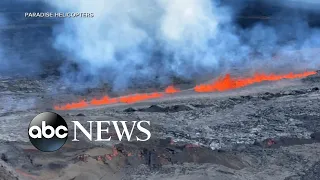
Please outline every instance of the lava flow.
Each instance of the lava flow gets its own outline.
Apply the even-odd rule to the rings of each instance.
[[[181,91],[173,86],[169,86],[165,89],[165,93],[170,94],[172,94],[180,92]]]
[[[225,91],[240,88],[257,83],[265,81],[276,81],[284,79],[290,79],[303,78],[318,73],[314,71],[309,71],[305,72],[296,74],[292,73],[282,75],[270,74],[269,75],[260,73],[256,73],[253,77],[245,78],[232,78],[230,74],[225,75],[225,76],[220,78],[216,81],[210,84],[202,84],[195,86],[193,90],[198,93],[209,92],[214,92]],[[100,99],[95,98],[89,101],[82,100],[78,102],[69,103],[65,105],[59,106],[54,106],[54,110],[67,110],[84,108],[92,106],[106,105],[110,104],[121,103],[129,104],[143,101],[153,99],[157,99],[162,97],[166,94],[173,94],[178,93],[181,91],[173,86],[170,86],[165,89],[165,91],[163,92],[143,93],[124,96],[119,97],[115,98],[111,98],[107,96],[105,96]]]
[[[180,92],[181,91],[173,86],[168,86],[165,90],[164,92],[143,93],[134,94],[125,96],[121,96],[116,98],[111,98],[107,96],[102,97],[101,99],[97,99],[95,98],[88,102],[87,103],[84,99],[78,102],[69,103],[65,105],[59,106],[54,106],[55,111],[56,110],[65,110],[78,109],[87,107],[92,106],[106,105],[118,103],[122,103],[129,104],[143,101],[153,99],[157,99],[163,97],[164,94],[172,94]]]
[[[283,75],[270,74],[270,75],[265,74],[257,73],[252,77],[246,78],[232,78],[229,73],[225,76],[210,84],[202,84],[198,85],[193,89],[197,92],[213,92],[230,90],[239,88],[258,83],[265,81],[276,81],[284,79],[292,79],[301,78],[316,74],[317,73],[313,71],[309,71],[309,72],[298,73],[298,74],[291,73]]]

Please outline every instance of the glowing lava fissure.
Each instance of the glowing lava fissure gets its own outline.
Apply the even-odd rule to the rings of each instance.
[[[199,92],[218,92],[230,90],[240,88],[254,84],[266,81],[276,81],[284,79],[292,79],[303,78],[318,73],[313,71],[309,71],[307,72],[300,73],[296,74],[292,73],[282,75],[270,74],[269,75],[261,73],[255,73],[253,77],[245,78],[233,78],[228,74],[214,82],[209,84],[203,84],[197,85],[194,89],[194,91]]]
[[[232,78],[230,74],[225,75],[225,76],[220,78],[212,83],[206,84],[202,84],[198,85],[193,88],[194,91],[199,93],[212,92],[218,92],[230,90],[240,88],[254,84],[266,81],[276,81],[284,79],[293,79],[302,78],[313,75],[318,73],[314,71],[308,71],[301,73],[290,73],[282,75],[270,74],[256,73],[253,77],[243,78]],[[162,97],[166,94],[172,94],[179,93],[180,89],[175,88],[174,86],[168,86],[164,92],[142,93],[134,94],[112,98],[105,96],[99,99],[94,98],[90,101],[81,100],[78,102],[69,103],[61,106],[54,106],[54,110],[66,110],[79,109],[94,106],[106,105],[120,103],[129,104],[133,103],[140,102],[152,99],[157,99]]]
[[[122,103],[129,104],[143,101],[153,99],[157,99],[162,97],[166,94],[172,94],[180,92],[181,91],[173,86],[168,86],[165,90],[164,92],[143,93],[140,93],[123,96],[118,97],[114,98],[111,98],[107,96],[101,97],[103,98],[97,99],[95,98],[88,102],[84,100],[82,100],[78,102],[69,103],[65,105],[59,106],[54,106],[55,111],[56,110],[66,110],[79,109],[88,107],[92,106],[107,105],[111,104]]]

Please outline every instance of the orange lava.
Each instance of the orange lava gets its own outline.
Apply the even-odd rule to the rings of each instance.
[[[170,94],[172,94],[180,92],[181,91],[173,86],[169,86],[165,89],[165,93]]]
[[[147,93],[135,94],[124,96],[123,96],[116,98],[111,98],[107,96],[102,97],[101,99],[97,99],[95,98],[88,102],[82,100],[78,102],[69,103],[65,105],[59,106],[60,105],[54,106],[55,111],[56,110],[65,110],[78,109],[85,108],[91,106],[110,105],[108,104],[122,103],[129,104],[143,101],[152,99],[156,99],[161,98],[164,94],[159,92],[156,92],[152,93]]]
[[[115,157],[116,156],[120,153],[118,151],[114,146],[112,150],[113,154],[111,154]]]
[[[284,79],[290,79],[303,78],[318,73],[314,71],[308,71],[301,73],[293,74],[295,73],[290,73],[282,75],[270,74],[256,73],[253,77],[245,78],[232,78],[230,74],[228,74],[214,82],[209,84],[201,84],[194,87],[194,91],[199,93],[208,92],[214,92],[225,91],[240,88],[257,83],[265,81],[276,81]],[[78,102],[69,103],[65,105],[59,106],[54,106],[54,110],[64,110],[79,109],[88,107],[93,106],[106,105],[118,103],[122,103],[129,104],[143,101],[153,99],[157,99],[162,97],[166,94],[173,94],[178,93],[181,91],[173,86],[168,86],[164,92],[145,93],[141,93],[124,96],[119,97],[115,98],[111,98],[107,96],[105,96],[99,99],[95,98],[89,101],[82,100]]]
[[[92,99],[90,102],[91,105],[99,106],[100,105],[112,104],[117,103],[119,102],[117,98],[111,98],[107,96],[102,97],[104,98],[98,99]]]
[[[147,94],[149,93],[141,94],[136,94],[125,96],[119,98],[119,102],[124,103],[130,104],[133,103],[144,101],[144,100],[155,99],[162,97],[164,95],[161,93],[154,92],[156,93],[151,93]]]
[[[55,106],[54,109],[57,110],[65,110],[78,109],[88,107],[89,105],[86,101],[82,100],[81,101],[72,103],[69,103],[63,106]]]
[[[316,72],[312,71],[308,72],[306,72],[297,74],[291,73],[283,75],[279,75],[271,74],[269,75],[260,73],[256,73],[253,77],[245,78],[233,78],[228,74],[214,82],[210,84],[202,84],[198,85],[193,89],[197,92],[209,92],[224,91],[228,90],[235,89],[258,83],[265,81],[276,81],[284,79],[292,79],[301,78],[316,74]]]
[[[112,160],[112,156],[108,154],[105,155],[106,159],[108,159],[110,162]]]

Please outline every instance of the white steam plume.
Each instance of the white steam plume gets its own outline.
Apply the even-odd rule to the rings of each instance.
[[[191,77],[195,74],[206,72],[212,72],[218,69],[222,61],[232,61],[237,58],[234,53],[233,48],[237,47],[238,51],[243,49],[237,37],[230,31],[222,31],[218,24],[226,23],[230,20],[230,15],[225,8],[217,8],[210,0],[166,0],[154,1],[140,0],[126,1],[122,0],[114,1],[105,0],[91,1],[82,0],[78,1],[68,0],[64,3],[56,3],[52,1],[60,10],[83,12],[93,12],[96,16],[91,19],[67,19],[64,25],[58,34],[56,44],[57,47],[68,52],[76,62],[86,65],[81,70],[87,75],[91,75],[100,79],[112,81],[115,88],[126,88],[133,79],[137,78],[141,80],[149,80],[156,76],[160,77],[160,81],[165,80],[169,76]],[[77,78],[83,79],[83,74],[78,74]],[[220,18],[217,16],[221,14]]]
[[[304,51],[298,55],[290,53],[298,49],[320,47],[320,34],[318,29],[311,28],[299,14],[292,14],[292,20],[286,24],[279,22],[270,25],[262,24],[257,24],[251,27],[241,28],[233,22],[233,14],[235,10],[219,5],[216,1],[206,0],[160,0],[156,1],[144,0],[133,0],[129,1],[121,0],[97,0],[93,1],[83,0],[65,0],[64,2],[50,1],[58,10],[73,12],[94,12],[95,18],[89,18],[65,19],[65,24],[56,30],[57,36],[55,46],[68,54],[70,59],[80,65],[80,74],[67,74],[68,80],[83,82],[84,77],[91,76],[91,83],[105,81],[113,84],[114,89],[123,89],[135,83],[146,83],[158,77],[157,82],[167,82],[169,76],[176,76],[186,78],[207,73],[220,72],[235,66],[239,68],[252,67],[261,68],[268,64],[275,68],[293,66],[292,69],[319,68],[319,57]],[[271,60],[273,55],[279,54],[286,55],[278,63]]]

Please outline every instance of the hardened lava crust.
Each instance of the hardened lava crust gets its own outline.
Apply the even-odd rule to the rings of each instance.
[[[190,179],[249,180],[263,179],[286,180],[304,180],[319,179],[320,147],[320,119],[319,89],[320,75],[316,74],[302,79],[286,80],[271,82],[265,82],[230,91],[200,94],[187,90],[180,94],[149,101],[132,104],[118,104],[63,111],[55,111],[52,106],[61,99],[70,101],[83,97],[94,96],[89,93],[83,93],[76,96],[60,87],[48,86],[55,83],[55,78],[32,79],[18,78],[14,79],[0,78],[0,121],[1,125],[0,148],[0,179],[11,180],[15,179],[48,180],[96,180],[125,179],[129,180],[156,179],[177,179],[186,180]],[[70,137],[68,141],[59,151],[51,153],[44,153],[35,149],[28,140],[27,127],[34,116],[43,111],[53,111],[59,113],[71,127],[71,120],[83,122],[90,120],[101,120],[150,121],[152,137],[148,142],[120,142],[116,141],[106,142],[89,142],[83,137],[80,142],[72,142]],[[105,92],[97,89],[91,92]]]

